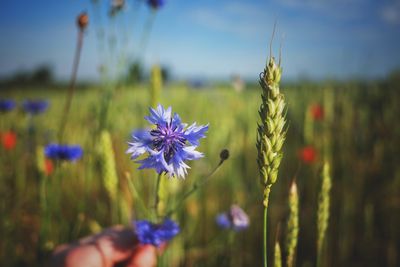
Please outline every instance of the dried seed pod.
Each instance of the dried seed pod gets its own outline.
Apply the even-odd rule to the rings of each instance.
[[[223,149],[220,153],[220,157],[221,161],[224,161],[228,159],[230,155],[229,150],[227,149]]]
[[[89,18],[87,12],[82,12],[78,15],[77,20],[77,24],[79,28],[81,31],[85,30],[89,22]]]

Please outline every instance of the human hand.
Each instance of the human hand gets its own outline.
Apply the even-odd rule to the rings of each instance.
[[[87,237],[73,243],[58,246],[54,251],[50,266],[53,267],[111,267],[115,266],[128,267],[152,267],[156,266],[158,249],[154,246],[145,244],[140,244],[132,230],[119,226],[109,228],[98,234]]]

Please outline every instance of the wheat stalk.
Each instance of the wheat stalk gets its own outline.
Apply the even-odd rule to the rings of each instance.
[[[261,121],[258,125],[257,144],[258,156],[257,160],[260,174],[261,182],[264,187],[263,199],[264,211],[264,266],[267,266],[267,213],[269,197],[271,187],[277,180],[279,167],[282,157],[282,149],[285,139],[286,132],[285,127],[286,121],[284,111],[286,106],[283,94],[280,91],[279,86],[282,70],[280,66],[276,64],[272,56],[260,77],[260,84],[262,88],[262,95],[261,93],[262,102],[259,109],[259,114]]]

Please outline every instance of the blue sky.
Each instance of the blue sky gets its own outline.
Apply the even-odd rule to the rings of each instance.
[[[227,78],[234,74],[255,79],[264,67],[274,22],[278,22],[273,46],[275,55],[279,53],[279,47],[282,43],[282,64],[285,76],[289,79],[305,76],[312,78],[382,77],[395,68],[400,68],[400,1],[396,0],[240,0],[166,0],[165,6],[157,12],[146,50],[139,53],[144,25],[153,17],[149,8],[138,0],[128,1],[122,13],[112,19],[106,14],[111,1],[99,0],[100,4],[94,5],[88,0],[42,0],[38,1],[2,0],[0,4],[0,76],[4,76],[19,70],[28,70],[40,64],[52,64],[58,78],[69,79],[77,32],[75,22],[76,15],[83,10],[89,11],[90,24],[85,34],[85,40],[78,78],[83,79],[98,79],[99,65],[107,65],[110,72],[121,72],[125,67],[119,61],[140,58],[148,65],[159,63],[169,66],[177,78],[194,77]],[[115,49],[110,48],[111,40],[115,40]]]

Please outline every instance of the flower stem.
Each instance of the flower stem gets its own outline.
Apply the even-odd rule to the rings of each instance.
[[[147,216],[145,217],[151,217],[151,213],[146,207],[143,200],[136,189],[136,188],[133,182],[132,181],[130,174],[127,172],[126,171],[125,176],[128,184],[128,188],[132,195],[135,200],[136,198],[138,208]]]
[[[264,232],[263,239],[263,248],[264,260],[264,267],[267,267],[267,214],[268,206],[264,206],[264,221],[263,228]]]
[[[264,256],[264,267],[267,267],[268,263],[267,251],[268,245],[268,234],[267,236],[268,231],[267,226],[268,216],[268,204],[270,188],[272,187],[267,187],[264,193],[265,197],[264,198],[264,238],[263,242],[264,248],[263,252]]]
[[[157,178],[156,185],[155,194],[154,211],[155,216],[158,221],[159,216],[158,211],[158,206],[160,199],[160,185],[161,181],[162,173],[160,173]]]
[[[67,97],[65,103],[63,115],[61,121],[60,127],[58,135],[58,139],[60,143],[62,142],[64,131],[66,126],[72,100],[75,89],[75,86],[77,74],[80,58],[83,42],[84,32],[80,29],[78,33],[77,45],[76,47],[73,65],[73,68]]]
[[[145,55],[145,51],[147,47],[149,40],[150,35],[152,31],[154,22],[156,17],[157,11],[155,11],[153,10],[147,19],[145,23],[141,38],[139,45],[139,49],[140,55],[144,56]]]
[[[212,172],[205,177],[199,181],[195,182],[190,190],[186,192],[183,196],[178,202],[175,206],[175,207],[168,211],[166,215],[166,217],[169,217],[174,213],[181,207],[188,197],[192,195],[194,193],[208,181],[217,171],[223,163],[226,160],[222,160],[222,158],[218,165],[214,168]]]

